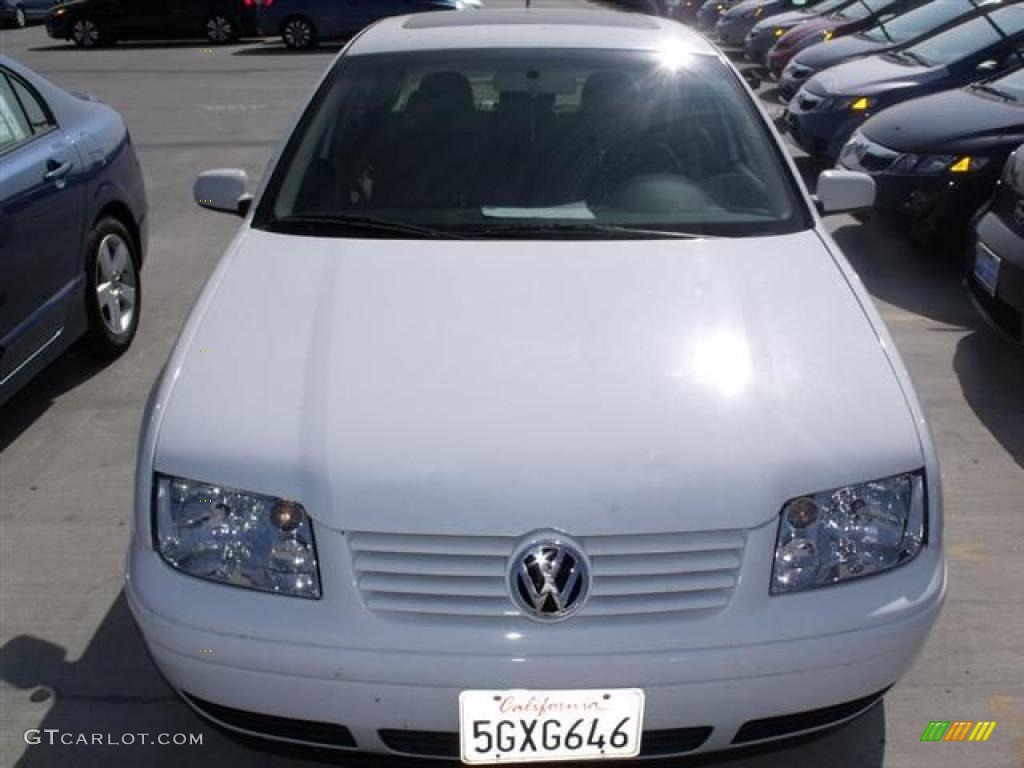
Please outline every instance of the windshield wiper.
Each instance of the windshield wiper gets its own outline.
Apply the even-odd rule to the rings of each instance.
[[[1011,101],[1017,101],[1017,98],[1011,94],[996,87],[985,83],[978,83],[971,85],[971,89],[980,91],[994,95],[1008,102]]]
[[[539,234],[566,235],[570,236],[580,234],[603,234],[623,238],[631,237],[665,239],[713,239],[721,236],[702,233],[683,232],[671,230],[650,229],[583,221],[577,222],[547,222],[534,225],[510,224],[492,226],[469,230],[474,235],[497,236],[513,236],[517,235],[532,236]]]
[[[274,230],[283,229],[288,231],[303,230],[313,234],[320,229],[326,229],[348,233],[364,233],[387,234],[411,236],[420,239],[465,239],[463,235],[453,231],[437,229],[412,223],[358,214],[316,214],[289,216],[275,219],[269,222],[269,227]]]
[[[931,66],[930,62],[923,57],[909,50],[905,50],[899,53],[900,56],[922,66],[928,67]]]

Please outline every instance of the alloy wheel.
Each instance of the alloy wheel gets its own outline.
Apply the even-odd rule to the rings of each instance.
[[[100,316],[108,331],[119,337],[131,329],[136,307],[136,296],[138,281],[135,265],[128,244],[117,234],[106,234],[99,244],[96,262],[95,287]]]
[[[289,47],[297,49],[307,48],[311,46],[314,38],[314,33],[310,23],[303,19],[290,19],[285,25],[282,34],[284,41]]]
[[[81,47],[96,47],[99,43],[100,37],[99,28],[94,22],[89,19],[77,19],[72,26],[72,37],[75,43]]]
[[[206,33],[209,40],[215,43],[226,43],[233,39],[234,33],[233,25],[230,19],[221,15],[214,15],[209,18],[206,25]]]

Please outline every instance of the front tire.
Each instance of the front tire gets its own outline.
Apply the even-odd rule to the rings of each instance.
[[[97,356],[104,359],[116,358],[129,348],[137,331],[142,303],[142,287],[139,268],[139,255],[133,238],[127,229],[119,220],[109,217],[101,220],[90,232],[86,259],[87,291],[86,301],[89,326],[87,335],[88,345]]]
[[[294,50],[307,50],[315,46],[317,42],[317,30],[311,21],[304,17],[297,16],[286,19],[282,25],[281,36],[286,46]]]
[[[81,17],[72,22],[71,29],[71,38],[77,47],[84,48],[92,48],[99,47],[103,41],[103,37],[99,25],[94,21],[87,17]]]
[[[238,37],[238,31],[234,21],[226,15],[221,13],[213,13],[208,17],[205,27],[206,37],[211,43],[219,45],[234,42]]]

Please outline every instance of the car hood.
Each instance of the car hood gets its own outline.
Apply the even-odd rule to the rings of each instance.
[[[943,76],[947,70],[941,67],[931,68],[898,62],[878,55],[874,55],[846,62],[830,68],[814,76],[807,84],[808,90],[819,95],[864,95],[893,89],[923,85]]]
[[[202,316],[177,358],[155,453],[157,471],[298,499],[318,523],[343,530],[519,535],[534,529],[557,527],[580,535],[749,528],[772,520],[789,497],[918,468],[923,462],[915,425],[890,361],[855,295],[815,231],[773,238],[699,240],[514,242],[347,240],[291,237],[251,230],[241,235],[198,311]]]
[[[871,140],[890,148],[904,152],[944,154],[948,152],[967,151],[993,143],[1015,145],[1024,139],[1024,105],[1020,102],[1007,102],[1000,98],[969,88],[964,88],[923,97],[882,111],[865,123],[861,130]]]
[[[820,34],[829,29],[835,29],[839,23],[826,17],[814,17],[803,24],[796,27],[789,32],[786,37],[786,41],[794,41],[801,40],[813,34]]]
[[[848,36],[834,39],[828,42],[813,46],[799,53],[795,59],[797,63],[819,70],[834,66],[847,60],[877,53],[886,48],[883,44],[856,36]]]
[[[753,29],[760,33],[765,33],[770,34],[772,29],[776,27],[789,28],[816,18],[813,14],[806,13],[799,11],[790,11],[771,16],[758,22]]]

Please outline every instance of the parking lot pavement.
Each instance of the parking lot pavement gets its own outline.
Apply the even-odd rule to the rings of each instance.
[[[284,766],[306,764],[250,750],[199,722],[162,682],[147,656],[121,596],[121,566],[128,538],[135,442],[143,402],[191,303],[239,222],[201,211],[190,200],[194,175],[209,167],[243,167],[257,179],[300,102],[335,53],[329,48],[299,55],[261,42],[212,49],[202,44],[136,45],[86,52],[53,42],[39,27],[0,33],[0,49],[71,90],[90,92],[122,111],[131,129],[145,172],[151,208],[151,236],[141,328],[132,350],[103,369],[74,354],[63,357],[0,411],[0,764],[21,766],[180,765]],[[909,366],[932,423],[944,468],[950,590],[946,609],[916,666],[880,708],[832,735],[778,753],[718,763],[731,768],[911,766],[1008,768],[1024,764],[1024,360],[1004,345],[978,320],[960,287],[957,266],[906,245],[899,232],[880,222],[837,217],[831,227],[878,303]],[[203,746],[27,746],[21,734],[32,727],[79,734],[202,733]],[[986,744],[921,744],[920,737],[929,720],[996,720],[999,724]],[[338,756],[332,762],[343,765],[398,765],[397,760],[367,761]],[[290,280],[288,253],[281,253],[281,271],[267,280]]]

